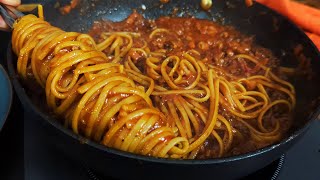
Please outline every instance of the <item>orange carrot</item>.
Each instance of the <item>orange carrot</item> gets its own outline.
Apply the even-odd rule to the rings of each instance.
[[[302,9],[305,9],[305,12],[307,12],[311,14],[319,17],[320,15],[320,10],[316,8],[309,6],[307,6],[307,5],[292,1],[291,4],[292,2],[293,6],[298,6]]]
[[[306,5],[295,2],[288,0],[256,0],[256,1],[265,5],[273,9],[283,15],[286,16],[292,21],[304,29],[316,34],[320,35],[320,10],[310,7]]]
[[[320,36],[312,33],[306,33],[313,42],[318,48],[320,51]]]
[[[290,10],[291,12],[289,18],[291,19],[300,26],[304,29],[308,30],[310,32],[320,35],[320,10],[310,7],[306,5],[300,4],[295,2],[291,2],[290,4],[291,9]]]

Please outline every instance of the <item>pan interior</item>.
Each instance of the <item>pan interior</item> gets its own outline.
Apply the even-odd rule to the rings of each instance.
[[[281,60],[281,65],[289,67],[296,67],[302,56],[310,62],[312,69],[314,75],[312,79],[306,81],[305,78],[296,78],[291,80],[296,89],[297,102],[294,119],[294,124],[291,130],[293,134],[297,133],[300,129],[310,122],[313,117],[317,114],[316,109],[319,105],[318,99],[320,90],[320,62],[319,53],[311,42],[302,31],[282,17],[261,5],[256,3],[251,7],[246,7],[245,3],[241,0],[228,1],[222,0],[215,0],[211,11],[203,11],[199,5],[200,1],[188,0],[181,0],[169,1],[169,3],[163,4],[158,0],[131,1],[129,4],[126,0],[112,0],[108,1],[96,0],[80,1],[80,4],[67,15],[61,15],[58,8],[71,2],[67,0],[52,1],[46,0],[44,6],[44,14],[47,21],[64,30],[69,31],[87,32],[96,20],[108,19],[114,21],[121,21],[131,14],[134,9],[147,18],[154,19],[158,17],[172,15],[179,16],[194,16],[201,19],[207,19],[218,22],[225,25],[229,25],[234,27],[241,32],[249,36],[254,36],[256,44],[269,49]],[[44,113],[48,114],[48,110],[38,102],[32,98],[35,105]],[[298,46],[302,47],[302,52],[298,55],[293,52]]]

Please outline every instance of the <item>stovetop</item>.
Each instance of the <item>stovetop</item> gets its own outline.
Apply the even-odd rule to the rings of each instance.
[[[25,113],[17,97],[14,95],[13,105],[8,119],[0,133],[0,179],[4,179],[49,180],[64,179],[68,180],[73,179],[81,180],[96,179],[94,180],[113,179],[108,177],[101,177],[94,172],[94,170],[90,170],[86,167],[80,164],[75,163],[56,151],[53,145],[50,145],[38,130],[36,122],[31,114]],[[243,179],[281,179],[288,179],[293,180],[298,179],[315,180],[320,179],[319,166],[320,168],[320,121],[316,121],[302,139],[280,159],[263,169]],[[0,63],[5,65],[5,53],[10,35],[9,33],[0,32]]]

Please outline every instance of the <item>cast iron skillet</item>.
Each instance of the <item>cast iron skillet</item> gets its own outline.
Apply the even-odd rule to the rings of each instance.
[[[35,101],[28,97],[30,93],[24,89],[16,72],[16,58],[12,53],[10,45],[8,49],[8,66],[10,75],[13,79],[13,85],[26,110],[35,114],[41,118],[38,122],[45,131],[44,136],[66,155],[85,164],[99,173],[108,176],[124,179],[143,179],[147,178],[158,179],[190,179],[201,178],[232,179],[242,177],[264,167],[278,158],[290,148],[307,130],[319,113],[318,102],[314,107],[309,106],[319,97],[320,89],[320,55],[316,48],[301,30],[280,15],[259,4],[254,4],[251,8],[246,7],[243,0],[228,1],[224,0],[214,0],[213,6],[209,13],[204,11],[198,6],[200,1],[190,0],[172,0],[167,4],[162,4],[157,0],[130,1],[120,0],[102,1],[96,0],[92,1],[81,1],[80,6],[63,17],[55,7],[56,1],[45,1],[45,18],[54,25],[68,31],[77,31],[86,32],[91,25],[93,21],[106,18],[116,21],[122,20],[131,13],[134,8],[148,18],[155,18],[172,13],[174,8],[178,8],[177,16],[193,15],[199,18],[205,18],[236,27],[240,31],[245,34],[254,36],[257,44],[270,49],[280,59],[282,65],[296,67],[300,57],[304,55],[310,61],[314,77],[308,81],[302,78],[296,78],[291,82],[296,86],[297,98],[297,105],[294,120],[294,126],[290,136],[279,143],[254,152],[232,157],[203,160],[176,160],[160,159],[132,154],[105,147],[75,134],[58,123],[39,102],[39,98]],[[298,56],[293,53],[293,49],[298,46],[302,46],[302,55]],[[60,1],[60,6],[71,1]]]

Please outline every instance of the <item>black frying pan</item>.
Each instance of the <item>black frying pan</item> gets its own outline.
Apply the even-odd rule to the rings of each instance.
[[[128,1],[124,0],[112,0],[108,1],[96,0],[84,1],[68,15],[62,16],[57,9],[53,8],[57,1],[45,1],[45,18],[54,25],[68,31],[77,31],[86,32],[95,20],[106,18],[116,21],[124,20],[135,8],[147,18],[154,18],[171,14],[174,8],[178,8],[177,16],[184,16],[193,15],[199,18],[210,19],[225,24],[234,26],[240,31],[245,34],[254,36],[257,44],[270,49],[281,61],[282,65],[295,67],[298,63],[300,57],[293,53],[293,49],[299,45],[303,47],[302,53],[310,62],[315,77],[308,81],[298,77],[293,80],[297,94],[297,106],[294,119],[294,125],[290,136],[279,143],[254,152],[233,157],[204,160],[172,160],[141,156],[108,148],[76,135],[70,130],[66,129],[55,120],[38,102],[29,98],[30,92],[23,88],[16,72],[16,58],[11,51],[11,45],[8,49],[8,67],[16,91],[26,110],[39,117],[40,128],[45,130],[44,136],[48,136],[48,141],[52,142],[61,152],[104,175],[124,179],[143,179],[147,178],[154,179],[194,179],[199,178],[232,179],[244,176],[266,166],[278,158],[284,153],[305,133],[319,113],[317,99],[320,93],[320,55],[317,49],[302,31],[286,19],[265,7],[256,3],[250,8],[246,7],[243,0],[228,1],[224,0],[213,0],[213,8],[208,12],[203,11],[199,6],[200,0],[172,0],[167,4],[161,5],[159,0]],[[61,6],[69,1],[59,1]],[[147,10],[141,9],[143,4]]]

